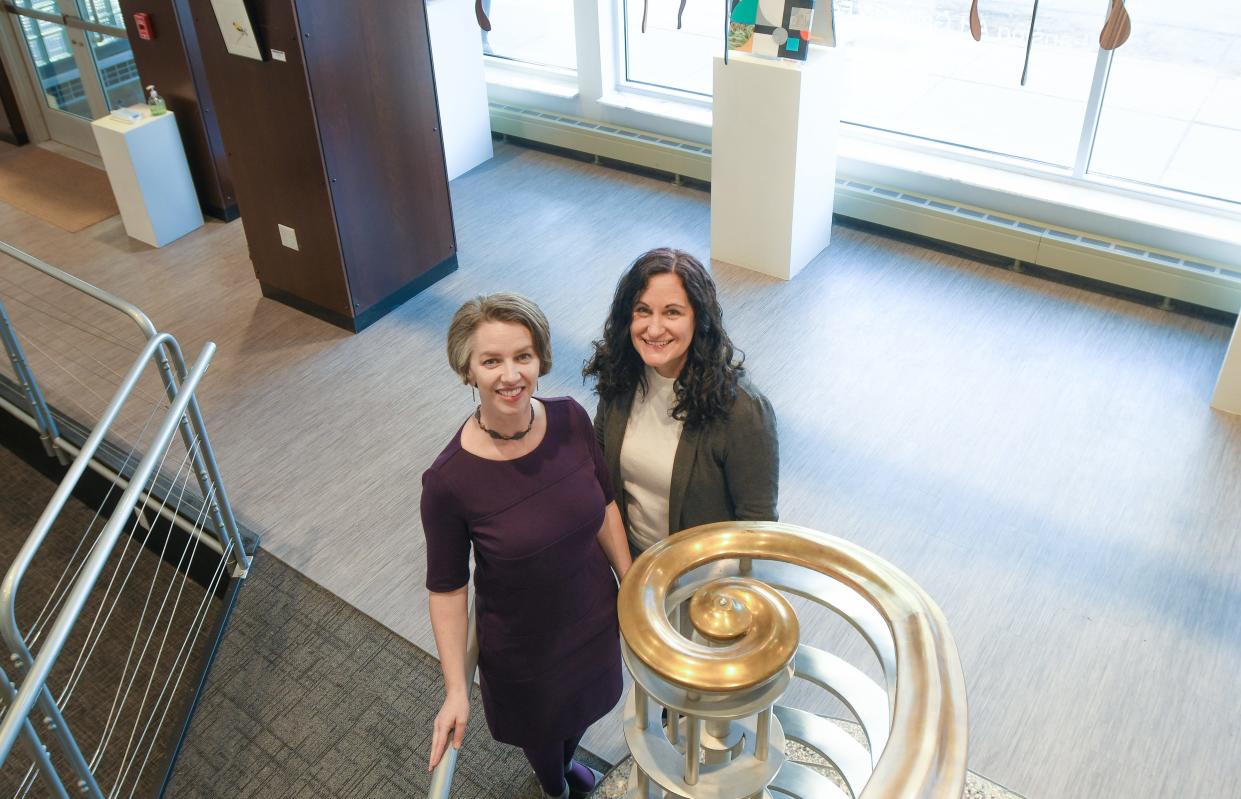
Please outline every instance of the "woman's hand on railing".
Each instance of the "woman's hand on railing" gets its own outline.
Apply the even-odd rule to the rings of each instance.
[[[441,759],[450,741],[454,748],[460,748],[470,713],[468,695],[463,692],[450,691],[435,719],[428,771],[434,770]]]

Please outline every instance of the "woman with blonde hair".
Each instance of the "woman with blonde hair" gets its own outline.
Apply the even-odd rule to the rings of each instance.
[[[446,698],[434,724],[430,763],[433,769],[449,743],[460,746],[470,711],[464,673],[470,552],[473,548],[479,669],[485,717],[493,738],[522,748],[548,797],[579,797],[592,790],[597,775],[571,758],[586,728],[614,707],[622,689],[616,606],[617,581],[631,565],[608,473],[586,411],[571,398],[536,398],[537,380],[551,369],[550,334],[546,318],[534,302],[515,294],[493,294],[466,302],[454,316],[448,334],[448,359],[455,372],[478,393],[478,406],[423,476],[421,513],[426,543],[430,616],[445,680]]]

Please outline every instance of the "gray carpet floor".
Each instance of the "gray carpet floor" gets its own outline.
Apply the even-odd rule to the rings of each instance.
[[[730,333],[780,416],[782,519],[846,537],[891,561],[919,582],[946,612],[968,678],[971,767],[1035,799],[1086,795],[1160,798],[1173,792],[1211,792],[1241,779],[1236,743],[1241,696],[1217,689],[1241,673],[1241,540],[1235,535],[1241,506],[1241,419],[1210,411],[1209,399],[1232,329],[998,268],[838,224],[829,250],[788,283],[714,263]],[[493,160],[452,182],[461,269],[355,337],[259,296],[241,225],[210,223],[167,248],[152,249],[128,240],[118,219],[72,235],[0,203],[0,238],[137,303],[195,355],[207,339],[221,347],[203,387],[204,412],[236,510],[273,555],[416,645],[433,650],[425,608],[422,538],[417,521],[418,477],[472,409],[468,393],[443,362],[443,334],[454,308],[479,291],[516,290],[537,298],[552,321],[556,366],[540,389],[595,404],[578,373],[623,265],[648,246],[672,245],[709,255],[709,197],[703,192],[502,144]],[[98,407],[133,354],[94,335],[99,328],[117,342],[133,341],[133,325],[97,310],[9,264],[0,264],[0,289],[18,328],[75,372],[98,373],[87,385],[48,385],[49,398],[67,409]],[[848,658],[868,654],[847,630],[810,616],[801,620],[806,639]],[[618,723],[606,723],[586,746],[611,760],[624,754]],[[62,371],[32,345],[28,353],[49,383]]]

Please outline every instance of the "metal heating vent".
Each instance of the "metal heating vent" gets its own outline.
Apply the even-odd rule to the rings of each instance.
[[[1050,226],[1031,220],[840,177],[836,182],[835,210],[842,215],[857,218],[1029,263],[1175,300],[1234,314],[1241,308],[1241,272],[1236,267],[1062,227]]]
[[[683,150],[687,152],[701,154],[709,157],[711,152],[709,147],[683,140],[659,136],[632,129],[609,125],[605,123],[588,121],[583,119],[492,102],[490,106],[493,112],[500,111],[531,119],[544,120],[585,130],[592,130],[611,135]]]
[[[976,223],[990,224],[1023,232],[1036,236],[1044,236],[1100,251],[1144,260],[1152,264],[1182,268],[1241,281],[1241,272],[1164,252],[1151,250],[1119,241],[1103,239],[1073,230],[1044,226],[1022,219],[983,211],[972,207],[956,205],[944,201],[869,185],[856,181],[837,178],[836,184],[854,191],[869,193],[882,197],[934,209],[942,213],[953,214]]]

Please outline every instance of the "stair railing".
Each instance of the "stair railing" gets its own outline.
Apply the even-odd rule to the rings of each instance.
[[[0,764],[5,764],[19,738],[44,786],[54,796],[85,795],[97,799],[115,795],[129,779],[136,783],[151,756],[151,747],[168,714],[168,707],[156,718],[166,695],[170,704],[188,665],[190,637],[200,631],[208,616],[208,602],[227,575],[238,581],[247,575],[251,562],[229,502],[205,428],[196,392],[217,348],[209,341],[190,370],[175,337],[157,331],[146,315],[134,305],[0,241],[0,251],[21,263],[132,318],[146,342],[81,446],[64,439],[5,308],[0,303],[0,338],[16,375],[25,410],[0,397],[0,404],[38,430],[44,449],[68,465],[67,472],[0,584],[0,636],[9,651],[10,668],[0,669]],[[106,793],[97,780],[106,750],[114,741],[124,704],[136,682],[138,664],[146,654],[156,629],[150,627],[137,662],[127,663],[97,749],[88,759],[62,713],[103,634],[112,610],[97,629],[98,612],[63,692],[55,697],[47,681],[130,520],[151,530],[145,519],[148,502],[158,503],[156,512],[191,534],[186,569],[193,561],[193,547],[202,542],[220,554],[220,560],[180,648],[158,676],[165,677],[140,733],[139,728],[182,594],[179,589],[168,616],[169,631],[153,651],[155,663],[138,707],[133,731],[116,766],[115,782]],[[70,578],[73,557],[48,601],[30,629],[23,632],[17,620],[17,604],[23,580],[88,467],[106,476],[124,490],[96,539]],[[168,408],[159,421],[157,432],[131,474],[127,469],[135,450],[120,468],[111,472],[99,453],[143,375],[153,364],[167,396]],[[178,432],[186,452],[172,488],[180,484],[181,499],[170,509],[171,490],[161,501],[154,497],[161,467]],[[202,505],[191,522],[179,515],[189,479],[180,476],[188,468],[201,491]],[[66,787],[45,741],[55,746],[75,777],[76,786]],[[29,771],[18,788],[19,797],[31,790],[33,775]],[[158,624],[170,599],[171,585],[151,624]],[[107,601],[120,567],[119,563],[102,596]],[[112,602],[113,610],[129,576],[125,575]],[[79,545],[81,550],[94,524],[93,519]],[[148,426],[159,410],[152,410]],[[138,637],[129,651],[132,658]]]
[[[44,748],[28,719],[36,704],[78,779],[78,788],[94,798],[104,796],[54,697],[45,683],[69,635],[139,501],[143,488],[153,477],[174,436],[186,416],[195,391],[215,353],[215,344],[208,343],[191,371],[186,375],[150,446],[136,468],[115,509],[75,581],[35,657],[16,619],[16,601],[22,580],[68,500],[148,364],[166,347],[179,351],[176,341],[169,334],[158,334],[150,339],[88,438],[0,584],[0,634],[20,672],[16,693],[7,679],[3,680],[9,697],[0,727],[0,762],[6,761],[18,736],[22,735],[48,785],[60,786],[57,795],[65,795],[59,777],[44,755],[36,754]]]
[[[244,577],[249,565],[240,532],[223,484],[197,399],[191,396],[185,414],[177,425],[182,441],[191,455],[193,471],[202,497],[207,504],[209,525],[223,546],[231,542],[235,560],[232,577]],[[180,346],[170,337],[162,338],[149,318],[141,309],[117,296],[22,251],[0,240],[0,252],[31,269],[41,273],[129,317],[147,342],[160,339],[153,356],[163,388],[170,402],[175,402],[180,391],[179,384],[187,378],[186,365]],[[59,454],[58,435],[54,421],[6,314],[0,304],[0,328],[4,344],[27,399],[45,448],[52,454]]]
[[[450,741],[432,774],[428,799],[449,799],[459,750]],[[471,603],[468,620],[467,646],[464,667],[467,690],[472,692],[479,654],[474,607]]]

